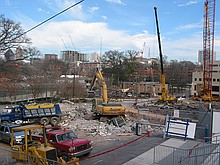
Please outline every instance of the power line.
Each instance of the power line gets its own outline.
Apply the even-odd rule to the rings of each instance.
[[[16,39],[29,32],[38,27],[52,19],[61,14],[65,12],[75,6],[83,2],[85,0],[82,0],[72,5],[58,13],[51,17],[42,22],[28,30],[23,33],[15,38],[13,39]]]
[[[71,39],[72,47],[73,45],[75,52],[76,50],[76,49],[72,40],[71,36],[69,34],[70,41]]]

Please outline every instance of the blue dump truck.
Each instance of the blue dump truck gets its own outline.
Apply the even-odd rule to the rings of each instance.
[[[0,122],[3,123],[11,122],[20,123],[28,122],[33,123],[39,123],[43,125],[45,125],[50,124],[54,126],[58,124],[60,122],[62,114],[59,104],[47,104],[31,105],[19,104],[19,105],[9,108],[7,108],[7,112],[5,113],[0,114]]]

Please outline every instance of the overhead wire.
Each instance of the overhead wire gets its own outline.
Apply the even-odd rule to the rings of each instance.
[[[51,17],[40,23],[28,30],[16,37],[13,39],[16,39],[22,36],[23,35],[24,35],[29,32],[38,27],[52,19],[63,13],[72,8],[83,2],[85,0],[82,0],[72,5],[58,13]]]

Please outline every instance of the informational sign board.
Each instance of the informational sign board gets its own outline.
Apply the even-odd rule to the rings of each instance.
[[[188,120],[184,121],[180,120],[176,120],[172,119],[169,117],[167,117],[166,124],[166,130],[165,135],[166,137],[171,136],[175,136],[182,137],[186,139],[187,138],[194,139],[195,137],[196,123],[189,122]]]
[[[216,134],[217,135],[218,133],[218,136],[214,136],[216,137],[212,139],[212,141],[216,141],[218,144],[220,141],[220,135],[219,137],[220,131],[220,112],[218,111],[213,111],[213,115],[212,126],[212,134]]]
[[[174,110],[174,114],[173,117],[178,118],[179,118],[179,110]]]

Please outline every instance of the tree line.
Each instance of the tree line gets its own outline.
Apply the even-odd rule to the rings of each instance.
[[[46,92],[54,93],[54,97],[68,98],[75,97],[86,97],[86,90],[85,85],[83,85],[78,81],[66,79],[60,79],[60,75],[67,75],[73,68],[70,62],[66,62],[59,60],[41,60],[35,65],[31,65],[24,60],[39,56],[37,57],[43,56],[37,47],[31,46],[31,39],[25,34],[20,24],[4,17],[4,15],[0,15],[0,90],[0,96],[7,96],[14,100],[17,95],[22,94],[31,93],[35,99],[38,97],[40,93]],[[160,62],[159,58],[152,59],[150,63],[142,63],[140,53],[139,51],[131,50],[123,51],[111,50],[104,53],[101,60],[103,75],[109,85],[120,87],[121,82],[152,81],[160,82]],[[188,86],[192,80],[192,72],[199,68],[197,67],[199,66],[189,61],[181,61],[179,62],[175,60],[167,61],[167,57],[164,57],[164,67],[166,78],[166,83],[170,84],[180,89]],[[22,51],[19,58],[11,58],[8,50],[14,50],[18,48]]]

